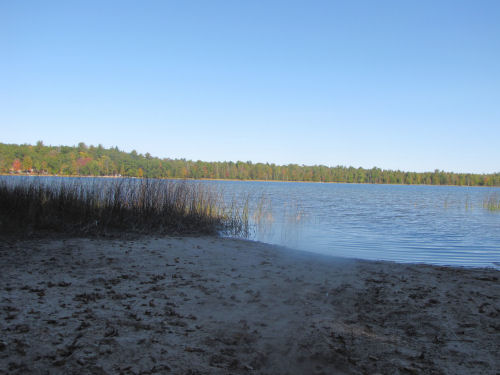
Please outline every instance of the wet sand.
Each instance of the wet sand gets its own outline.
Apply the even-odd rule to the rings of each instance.
[[[408,374],[500,374],[500,272],[492,269],[467,269],[349,260],[310,254],[253,242],[207,237],[145,238],[131,240],[74,238],[16,241],[3,239],[0,244],[0,374]]]

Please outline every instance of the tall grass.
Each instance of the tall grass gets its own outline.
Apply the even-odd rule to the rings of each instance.
[[[275,220],[273,213],[273,209],[272,202],[270,198],[263,194],[262,194],[256,203],[256,206],[253,212],[252,218],[257,230],[259,234],[264,235],[271,232],[273,224]]]
[[[491,211],[500,211],[500,200],[496,194],[490,194],[483,202],[483,207],[488,210]]]
[[[60,179],[57,183],[37,181],[18,183],[9,183],[5,180],[0,181],[0,233],[28,233],[38,231],[58,232],[84,234],[102,234],[119,231],[136,233],[183,234],[213,234],[219,232],[227,232],[238,235],[244,235],[248,230],[248,212],[225,206],[221,194],[204,185],[180,181],[120,179],[110,181],[101,179],[68,181]]]

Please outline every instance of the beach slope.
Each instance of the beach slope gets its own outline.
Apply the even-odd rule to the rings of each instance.
[[[207,237],[143,237],[129,240],[116,239],[63,238],[30,240],[3,239],[0,244],[0,374],[162,374],[498,374],[500,370],[500,272],[492,269],[465,269],[351,260],[315,255],[248,241]]]

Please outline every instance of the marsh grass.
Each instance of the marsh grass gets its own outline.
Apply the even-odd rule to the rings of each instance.
[[[490,194],[483,202],[483,207],[488,210],[491,211],[500,211],[500,199],[499,199],[497,194]]]
[[[273,224],[275,220],[273,213],[273,209],[272,202],[270,198],[263,193],[257,200],[254,209],[253,208],[252,220],[256,228],[260,235],[264,235],[271,232]]]
[[[55,183],[44,182],[39,180],[14,183],[4,180],[0,182],[0,232],[8,234],[42,232],[58,232],[76,234],[104,234],[116,232],[171,234],[212,234],[223,232],[244,236],[248,229],[248,203],[246,209],[238,210],[234,204],[229,208],[225,205],[221,194],[205,185],[190,182],[141,179],[129,179],[105,180],[101,179],[68,181],[62,179]]]

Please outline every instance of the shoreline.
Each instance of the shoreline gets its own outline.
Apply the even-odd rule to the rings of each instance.
[[[500,271],[488,268],[462,268],[338,258],[249,241],[214,237],[172,237],[145,236],[113,239],[71,237],[18,240],[6,239],[0,242],[0,283],[2,290],[0,305],[0,373],[105,373],[276,374],[363,374],[367,373],[496,374],[500,365],[497,354],[500,350]]]

